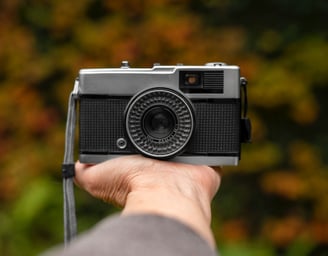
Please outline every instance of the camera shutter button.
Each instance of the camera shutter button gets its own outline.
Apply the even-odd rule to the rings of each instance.
[[[129,62],[127,61],[122,61],[121,64],[121,68],[130,68]]]
[[[207,63],[204,65],[209,66],[226,66],[227,64],[223,62],[209,62],[211,63]]]

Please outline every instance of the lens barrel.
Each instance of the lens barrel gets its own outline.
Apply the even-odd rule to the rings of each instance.
[[[133,146],[144,155],[154,158],[165,159],[173,157],[183,151],[191,138],[194,128],[194,115],[192,106],[188,99],[176,91],[165,88],[153,88],[142,92],[131,99],[125,111],[125,126],[127,134]]]
[[[150,108],[145,114],[143,120],[143,126],[145,134],[147,134],[154,139],[163,139],[168,137],[173,133],[176,128],[177,122],[175,114],[168,108],[164,106],[157,106]]]

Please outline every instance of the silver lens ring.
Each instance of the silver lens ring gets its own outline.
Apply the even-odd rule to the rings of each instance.
[[[183,95],[173,90],[165,88],[154,88],[142,92],[131,99],[126,110],[125,121],[126,132],[131,142],[140,153],[153,158],[164,159],[170,158],[178,154],[184,150],[192,135],[194,128],[194,117],[192,105]]]

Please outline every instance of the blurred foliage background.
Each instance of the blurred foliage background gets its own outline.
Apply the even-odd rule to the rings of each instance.
[[[221,188],[213,204],[213,228],[222,256],[255,255],[328,255],[328,121],[326,117],[328,88],[328,56],[327,31],[328,2],[324,0],[267,0],[81,0],[77,1],[57,0],[1,0],[0,5],[0,229],[0,255],[33,255],[63,241],[61,176],[60,169],[63,156],[67,101],[79,68],[108,67],[119,67],[121,60],[129,60],[133,67],[150,67],[153,63],[172,64],[180,63],[201,65],[207,62],[218,61],[239,65],[242,73],[249,81],[250,116],[253,122],[253,143],[243,146],[241,166],[225,168]],[[77,212],[80,231],[85,230],[116,209],[93,198],[77,189]]]

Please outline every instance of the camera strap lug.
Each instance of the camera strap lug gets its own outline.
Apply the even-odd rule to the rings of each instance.
[[[247,88],[248,82],[246,78],[242,77],[240,79],[240,85],[242,90],[243,98],[243,106],[242,104],[243,115],[240,123],[241,127],[240,142],[243,143],[250,143],[251,141],[251,132],[252,128],[250,119],[247,117],[248,105]]]
[[[251,122],[249,118],[242,118],[241,121],[241,143],[250,143],[251,141],[251,131],[252,127],[251,126]]]

